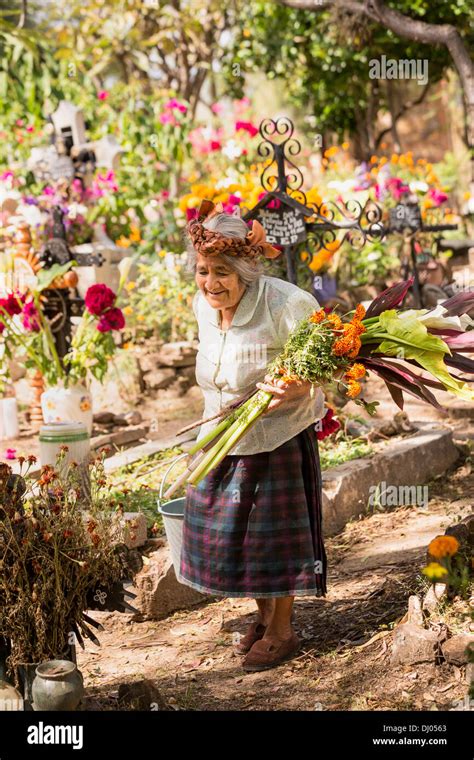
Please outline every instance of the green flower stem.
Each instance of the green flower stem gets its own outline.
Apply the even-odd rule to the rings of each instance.
[[[194,472],[192,476],[187,482],[193,485],[197,485],[200,481],[203,478],[222,461],[229,451],[247,431],[251,425],[265,410],[273,397],[272,393],[264,391],[260,391],[252,398],[253,404],[248,407],[245,414],[241,415],[226,432],[218,442],[209,452],[200,465]]]
[[[226,430],[239,417],[244,413],[245,409],[253,397],[252,397],[234,412],[232,412],[226,417],[204,437],[194,444],[194,446],[187,452],[192,455],[202,448],[215,438],[220,432]]]
[[[43,314],[39,300],[38,294],[34,291],[33,297],[40,321],[45,334],[49,350],[57,371],[57,375],[61,380],[65,380],[65,373],[57,352],[49,324]]]

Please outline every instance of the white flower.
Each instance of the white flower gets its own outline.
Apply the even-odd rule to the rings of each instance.
[[[156,200],[152,199],[144,206],[143,211],[145,218],[150,222],[156,222],[160,219],[160,215],[157,209],[158,204]]]
[[[342,193],[349,192],[355,187],[356,183],[355,179],[348,179],[345,181],[333,180],[328,183],[328,187],[336,190],[337,191]]]
[[[235,140],[231,139],[227,141],[222,149],[222,153],[228,158],[232,160],[237,158],[242,155],[242,151],[241,147],[237,144]]]
[[[425,193],[427,192],[429,188],[428,184],[422,181],[418,181],[414,180],[409,183],[409,185],[410,191],[415,192],[420,192]]]

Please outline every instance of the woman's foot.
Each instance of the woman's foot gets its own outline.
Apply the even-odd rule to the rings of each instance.
[[[253,644],[264,636],[267,627],[260,622],[257,621],[250,624],[245,635],[240,638],[239,642],[235,647],[235,651],[240,654],[245,654],[252,648]]]
[[[256,671],[263,670],[275,667],[281,663],[290,659],[298,652],[301,646],[301,641],[292,630],[288,635],[284,634],[277,635],[266,632],[264,636],[255,642],[244,659],[243,664],[244,671]]]

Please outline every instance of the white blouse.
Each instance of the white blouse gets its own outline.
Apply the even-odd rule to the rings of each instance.
[[[199,347],[196,360],[196,380],[203,392],[205,404],[203,419],[210,417],[253,388],[257,391],[255,384],[263,381],[268,363],[281,351],[292,328],[302,319],[320,307],[314,296],[295,285],[277,278],[261,275],[257,282],[247,287],[238,305],[229,328],[225,331],[220,328],[219,310],[212,307],[199,289],[193,298],[193,307],[199,330]],[[324,394],[316,385],[312,399],[309,393],[301,398],[284,401],[279,407],[263,414],[229,452],[230,455],[246,455],[273,450],[324,416]],[[217,418],[201,425],[197,440],[202,438],[221,421]]]

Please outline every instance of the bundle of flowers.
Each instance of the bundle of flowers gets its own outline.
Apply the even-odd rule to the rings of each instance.
[[[26,367],[39,370],[50,388],[62,381],[66,387],[87,379],[89,373],[102,382],[108,367],[108,363],[117,349],[113,333],[125,328],[125,317],[118,305],[118,299],[131,265],[131,259],[121,261],[122,274],[117,295],[105,284],[100,283],[89,287],[85,295],[85,309],[68,351],[62,359],[58,355],[54,338],[54,326],[46,314],[47,298],[43,293],[60,274],[64,275],[71,263],[62,267],[56,266],[47,271],[41,271],[36,288],[27,292],[13,291],[0,298],[0,332],[2,336],[6,357],[12,357],[14,353],[18,359],[23,360]]]
[[[404,391],[439,408],[431,388],[445,390],[465,400],[474,400],[474,393],[466,382],[455,374],[453,369],[474,375],[474,361],[463,354],[474,349],[474,329],[466,333],[465,328],[474,324],[466,314],[474,305],[474,292],[459,293],[431,311],[425,309],[404,311],[394,308],[402,302],[412,281],[408,280],[393,286],[374,299],[367,310],[361,305],[343,317],[320,308],[301,321],[290,334],[282,351],[268,366],[267,371],[273,381],[282,380],[288,384],[303,381],[321,385],[337,380],[350,398],[357,398],[361,391],[360,381],[369,371],[379,375],[384,381],[395,403],[402,409]],[[274,394],[260,389],[237,405],[227,410],[219,424],[191,448],[186,482],[195,486],[212,469],[216,467],[268,407]],[[375,413],[376,402],[368,403],[358,398],[370,413]],[[181,477],[167,492],[167,497],[184,481]]]

